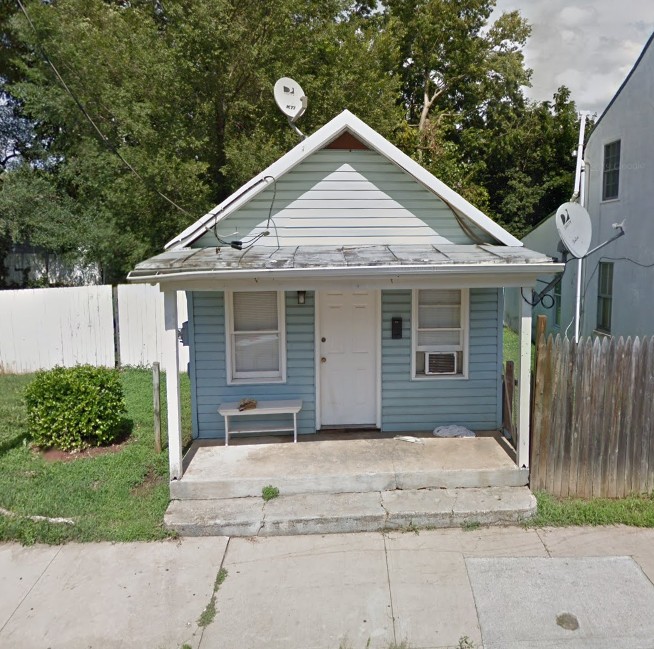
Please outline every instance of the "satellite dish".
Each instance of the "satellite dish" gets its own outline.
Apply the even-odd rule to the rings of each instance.
[[[305,112],[307,105],[307,99],[300,85],[292,79],[287,77],[282,77],[275,83],[274,90],[274,98],[281,111],[288,117],[291,123],[295,122]]]
[[[555,220],[557,229],[562,242],[573,256],[577,258],[583,258],[588,252],[590,246],[592,235],[592,226],[590,217],[586,209],[577,203],[567,202],[560,206],[557,210]]]

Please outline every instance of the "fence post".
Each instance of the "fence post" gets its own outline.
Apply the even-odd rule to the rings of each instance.
[[[530,448],[534,449],[531,444],[533,440],[533,434],[534,414],[536,405],[535,402],[536,397],[535,380],[537,375],[539,362],[539,351],[541,338],[545,342],[546,329],[547,325],[547,315],[538,315],[537,318],[535,341],[534,365],[532,374],[531,385],[530,420]]]
[[[535,342],[536,348],[535,361],[534,374],[537,368],[538,354],[538,348],[541,338],[545,337],[546,328],[547,324],[547,315],[538,315],[537,318],[536,331]]]
[[[152,367],[153,375],[153,399],[154,421],[154,433],[155,451],[160,454],[162,449],[161,440],[161,419],[160,396],[160,366],[159,362],[154,362]]]
[[[120,352],[120,337],[119,314],[119,309],[118,286],[112,286],[112,297],[113,319],[114,345],[115,368],[120,368],[122,364]]]
[[[511,438],[512,445],[516,446],[515,431],[514,402],[515,380],[514,361],[507,360],[505,366],[503,391],[504,403],[503,401],[504,419],[504,426]]]

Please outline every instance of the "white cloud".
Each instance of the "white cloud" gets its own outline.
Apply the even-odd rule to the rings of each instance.
[[[533,69],[532,86],[527,95],[536,100],[549,100],[562,83],[571,89],[573,98],[580,109],[601,113],[631,69],[654,28],[651,0],[596,0],[592,3],[582,2],[571,4],[569,0],[498,0],[497,12],[518,9],[531,24],[533,31],[525,52],[526,64]]]
[[[561,24],[570,27],[582,27],[595,20],[596,12],[594,8],[590,7],[567,6],[560,12],[559,19]]]

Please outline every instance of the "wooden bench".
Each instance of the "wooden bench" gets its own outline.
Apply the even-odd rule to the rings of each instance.
[[[295,444],[297,440],[297,414],[302,408],[302,400],[285,400],[281,401],[258,401],[255,409],[239,410],[239,402],[222,403],[218,409],[219,414],[223,416],[225,421],[225,446],[229,446],[229,435],[241,433],[264,433],[293,432]],[[232,417],[244,417],[260,415],[278,415],[280,414],[293,415],[293,425],[284,425],[284,422],[276,422],[270,425],[265,422],[245,423],[233,427]]]

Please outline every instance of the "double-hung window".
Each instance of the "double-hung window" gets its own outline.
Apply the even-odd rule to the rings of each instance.
[[[617,199],[619,195],[620,165],[621,141],[617,140],[604,146],[603,176],[602,189],[602,200],[608,200]]]
[[[271,382],[283,382],[285,378],[285,342],[284,293],[275,291],[240,291],[226,293],[227,363],[227,377],[229,383],[248,382],[266,383]]]
[[[613,276],[613,262],[599,262],[599,273],[597,311],[597,330],[606,333],[611,333],[612,294]]]
[[[442,377],[463,377],[467,375],[468,306],[469,302],[469,291],[465,289],[415,289],[413,294],[412,341],[412,375],[414,379],[424,379]]]

